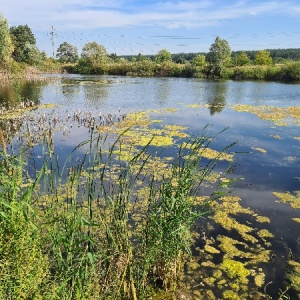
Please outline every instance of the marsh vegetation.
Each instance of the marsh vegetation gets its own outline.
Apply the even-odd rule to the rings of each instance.
[[[297,299],[299,291],[299,180],[299,113],[298,104],[300,98],[297,85],[205,81],[200,79],[136,78],[120,77],[66,76],[35,84],[20,83],[2,88],[0,125],[1,157],[1,203],[0,292],[2,298],[62,299],[172,299],[185,296],[194,299]]]

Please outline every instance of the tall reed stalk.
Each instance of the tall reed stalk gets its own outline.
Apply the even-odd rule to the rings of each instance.
[[[35,172],[35,177],[25,184],[23,156],[9,158],[14,175],[3,169],[1,173],[0,216],[1,233],[0,252],[0,298],[55,299],[142,299],[159,289],[174,289],[182,268],[182,258],[184,253],[190,254],[190,248],[193,242],[190,230],[195,221],[209,211],[209,204],[196,204],[195,200],[206,177],[217,164],[217,159],[208,161],[203,165],[199,151],[210,144],[210,139],[204,136],[192,139],[181,146],[172,163],[165,167],[166,172],[158,176],[153,173],[153,163],[160,160],[160,153],[152,149],[149,143],[144,147],[129,161],[118,160],[118,154],[124,142],[124,132],[110,146],[108,137],[96,136],[91,132],[90,139],[77,146],[62,166],[56,153],[53,142],[49,135],[45,134],[44,145],[44,162],[42,168]],[[74,163],[74,155],[84,152],[81,159]]]

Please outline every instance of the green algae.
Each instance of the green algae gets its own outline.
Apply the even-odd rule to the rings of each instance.
[[[265,216],[256,216],[256,221],[260,223],[270,223],[270,218],[269,218]]]
[[[217,249],[212,246],[211,246],[207,244],[204,246],[204,250],[209,253],[214,254],[219,254],[220,252],[221,251]]]
[[[284,193],[278,192],[273,192],[274,195],[278,198],[279,198],[282,203],[286,203],[290,204],[291,207],[295,209],[299,209],[300,207],[300,191],[295,191],[294,194],[296,195],[294,195],[289,192]]]
[[[266,229],[263,229],[259,231],[258,230],[257,234],[259,237],[264,238],[270,238],[274,237],[274,235]]]
[[[299,107],[293,107],[295,106],[287,107],[264,106],[256,106],[241,104],[231,106],[233,109],[239,112],[246,112],[254,114],[260,118],[260,119],[270,121],[274,123],[279,126],[287,126],[291,122],[298,126],[300,125],[299,121],[300,119],[300,111]]]
[[[201,147],[195,151],[195,155],[208,159],[214,160],[223,160],[231,162],[233,162],[234,156],[233,154],[228,153],[221,151],[214,150],[208,147]],[[188,150],[189,146],[191,148],[194,146],[192,145],[188,145],[185,143],[183,143],[183,147],[187,148]]]
[[[241,300],[241,299],[238,294],[231,290],[227,290],[223,292],[223,299],[234,300]]]
[[[265,149],[257,147],[258,148],[252,147],[250,148],[257,151],[258,151],[262,153],[267,153],[267,151]]]
[[[275,139],[280,139],[282,138],[278,135],[271,135],[271,137],[273,137]]]
[[[57,106],[54,104],[43,104],[41,105],[32,106],[25,108],[18,108],[18,107],[11,110],[9,110],[2,112],[0,116],[0,120],[15,119],[17,119],[23,117],[24,115],[25,114],[31,111],[39,109],[49,109]]]
[[[249,270],[244,267],[243,263],[230,259],[226,259],[221,263],[220,268],[221,270],[226,273],[226,274],[229,278],[234,280],[242,284],[246,284],[248,283],[248,279],[247,278],[251,273]]]

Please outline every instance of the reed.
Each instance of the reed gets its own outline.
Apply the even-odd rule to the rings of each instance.
[[[1,164],[0,225],[0,255],[2,263],[0,267],[0,298],[8,299],[17,298],[36,299],[143,299],[161,289],[168,290],[176,289],[178,278],[182,274],[183,254],[190,254],[190,248],[193,242],[190,231],[195,221],[210,211],[209,201],[203,204],[196,204],[195,200],[206,177],[217,164],[217,158],[209,161],[203,165],[199,152],[211,143],[209,137],[203,136],[189,140],[180,147],[176,156],[165,168],[165,172],[159,176],[153,172],[153,164],[159,162],[162,153],[150,147],[150,142],[144,147],[130,160],[126,162],[119,159],[125,140],[125,131],[109,145],[110,137],[100,135],[95,138],[92,129],[90,139],[77,146],[63,165],[60,164],[52,141],[47,133],[44,138],[44,162],[41,170],[36,170],[28,181],[26,154],[22,153],[18,156],[8,155],[9,169]],[[75,160],[77,151],[85,151],[80,160]]]
[[[7,156],[6,145],[5,139],[3,133],[2,129],[0,127],[0,142],[2,149],[4,157],[5,157]]]

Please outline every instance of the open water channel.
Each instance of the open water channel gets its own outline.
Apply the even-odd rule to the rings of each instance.
[[[200,79],[166,78],[143,78],[108,76],[50,75],[48,81],[33,83],[20,83],[9,86],[0,86],[0,107],[15,107],[19,101],[30,100],[37,104],[55,104],[55,107],[40,109],[29,113],[32,115],[49,116],[58,124],[62,120],[60,130],[54,133],[54,145],[63,160],[73,148],[88,137],[87,118],[81,122],[76,122],[76,116],[89,116],[89,118],[99,118],[106,122],[117,122],[131,112],[148,111],[152,118],[163,120],[163,124],[185,126],[184,132],[193,137],[203,133],[203,128],[208,125],[204,131],[207,135],[213,135],[225,129],[210,146],[215,150],[221,150],[232,143],[238,142],[231,150],[236,152],[230,173],[232,177],[241,179],[235,182],[233,194],[239,197],[241,207],[248,208],[251,213],[242,212],[234,214],[234,224],[252,224],[254,230],[266,229],[274,236],[266,238],[261,249],[271,250],[270,260],[259,265],[265,275],[263,283],[259,282],[259,272],[253,273],[253,281],[262,293],[266,292],[276,298],[284,280],[289,283],[287,275],[290,271],[288,261],[300,262],[300,192],[300,156],[300,84],[288,84],[272,82],[230,81],[216,81]],[[18,143],[18,133],[20,129],[34,131],[34,124],[28,129],[25,125],[26,119],[19,119],[16,125],[6,119],[0,119],[0,124],[10,143]],[[204,254],[198,249],[204,246],[199,241],[197,249],[202,253],[195,266],[187,266],[187,273],[192,285],[216,289],[218,285],[194,274],[201,266]],[[233,240],[239,235],[239,231],[231,230],[221,222],[206,232],[206,236],[216,242],[209,244],[219,251],[222,241],[217,239],[218,235],[230,230]],[[266,216],[265,222],[256,223],[252,220],[256,216]],[[38,157],[42,150],[36,145],[31,155]],[[216,170],[224,173],[222,161]],[[180,137],[175,137],[173,145],[180,143]],[[214,255],[213,251],[208,251],[207,255]],[[207,274],[213,274],[207,269]],[[209,268],[203,264],[202,268]]]

